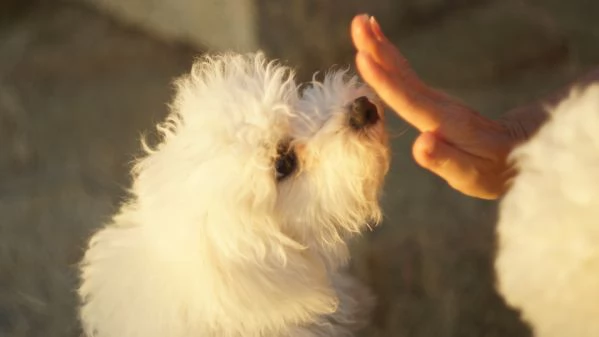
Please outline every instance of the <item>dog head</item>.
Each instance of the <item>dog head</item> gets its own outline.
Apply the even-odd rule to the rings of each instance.
[[[380,187],[389,165],[387,142],[382,104],[368,87],[358,82],[357,77],[351,77],[344,71],[333,71],[326,74],[322,82],[314,81],[304,89],[291,117],[289,139],[275,162],[275,169],[280,166],[286,171],[290,171],[287,162],[294,163],[292,171],[278,173],[276,211],[283,230],[303,244],[324,252],[324,256],[332,258],[345,256],[345,242],[348,236],[360,232],[366,225],[378,223],[382,218],[378,202]]]
[[[342,71],[328,73],[322,82],[314,81],[306,87],[300,95],[291,70],[275,63],[268,63],[261,54],[253,55],[229,55],[213,58],[205,58],[196,63],[191,74],[178,82],[178,95],[173,106],[173,113],[162,127],[164,140],[155,151],[138,164],[134,190],[141,207],[147,208],[150,217],[143,223],[156,223],[162,233],[164,222],[196,227],[215,244],[214,250],[230,249],[246,256],[250,250],[260,254],[260,240],[271,237],[274,241],[326,249],[342,245],[348,234],[359,232],[366,224],[379,222],[381,215],[378,202],[380,187],[388,167],[387,137],[384,128],[382,107],[376,96],[355,78]]]

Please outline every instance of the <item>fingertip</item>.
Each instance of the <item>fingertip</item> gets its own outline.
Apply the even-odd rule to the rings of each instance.
[[[424,132],[420,134],[414,143],[413,148],[413,155],[417,163],[422,166],[426,168],[431,168],[435,162],[434,155],[435,149],[438,143],[435,135],[431,132]]]
[[[366,13],[362,13],[355,16],[354,17],[352,21],[352,24],[358,24],[363,23],[365,24],[369,19],[370,17],[371,16]]]
[[[350,24],[352,36],[355,36],[362,32],[368,25],[369,21],[369,16],[366,14],[359,14],[361,15],[357,15],[352,19],[351,26]]]
[[[370,26],[372,31],[377,39],[382,42],[386,42],[387,40],[386,36],[384,34],[380,25],[374,16],[371,16],[369,20]]]
[[[437,143],[437,138],[434,134],[433,132],[427,132],[429,131],[425,132],[424,132],[418,137],[417,142],[417,146],[419,146],[422,151],[430,155],[434,154],[435,146]]]
[[[373,36],[373,34],[370,22],[370,16],[367,14],[361,14],[354,17],[351,24],[351,34],[352,40],[356,49],[361,50],[367,50],[369,41]]]

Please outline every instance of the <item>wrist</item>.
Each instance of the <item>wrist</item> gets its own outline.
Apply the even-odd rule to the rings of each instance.
[[[539,103],[535,103],[509,111],[501,117],[498,121],[503,127],[507,135],[515,145],[519,144],[528,140],[534,135],[547,119],[548,115],[543,106]]]

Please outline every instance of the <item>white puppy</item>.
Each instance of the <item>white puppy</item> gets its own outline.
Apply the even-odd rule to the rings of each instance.
[[[599,337],[599,84],[582,91],[578,90],[552,110],[550,119],[530,141],[515,151],[513,155],[520,171],[501,205],[498,229],[499,243],[496,265],[499,289],[510,304],[522,310],[525,319],[531,324],[537,337]]]
[[[163,135],[162,143],[137,162],[130,199],[108,225],[93,236],[82,265],[82,283],[79,292],[83,302],[81,316],[85,331],[89,336],[110,337],[184,337],[323,336],[352,336],[352,330],[361,326],[368,315],[369,299],[359,285],[342,271],[349,258],[347,239],[381,218],[378,197],[389,159],[382,109],[372,92],[342,70],[328,74],[322,83],[314,82],[300,94],[290,69],[265,60],[261,54],[204,57],[195,64],[190,74],[178,81],[178,92],[169,117],[159,128]]]

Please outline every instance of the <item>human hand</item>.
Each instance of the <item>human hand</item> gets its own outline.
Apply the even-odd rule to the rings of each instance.
[[[506,159],[513,147],[524,138],[520,133],[514,132],[508,120],[500,122],[488,119],[457,100],[433,89],[419,79],[397,48],[390,43],[375,20],[365,15],[355,16],[351,26],[351,34],[354,44],[357,49],[356,65],[363,78],[397,114],[421,132],[413,145],[413,156],[418,164],[443,178],[453,188],[467,195],[484,199],[495,199],[501,196],[506,188],[506,183],[513,174]]]

